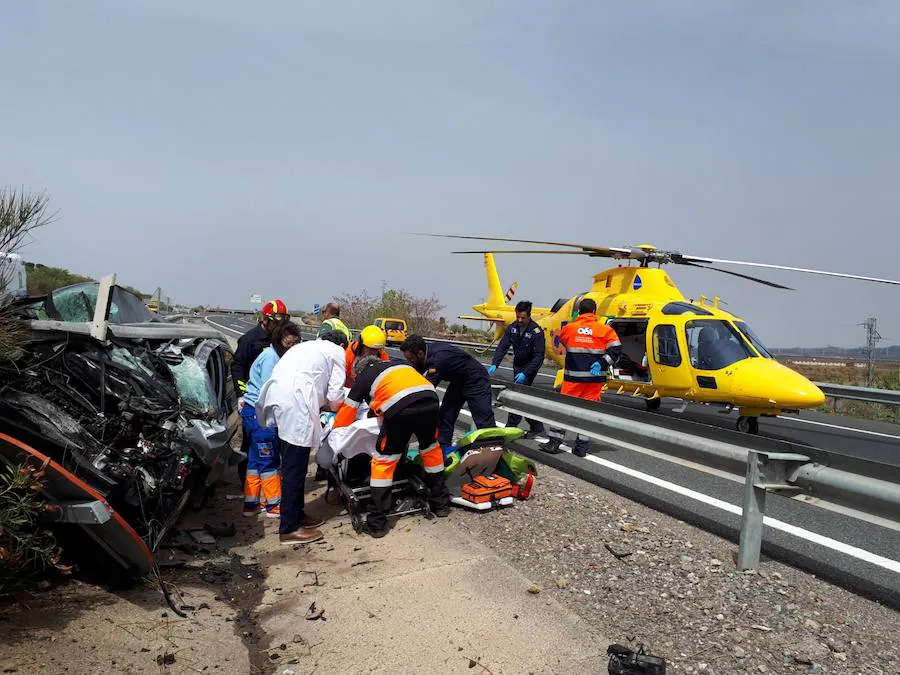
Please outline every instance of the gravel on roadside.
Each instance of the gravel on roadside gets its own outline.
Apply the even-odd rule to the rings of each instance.
[[[669,673],[900,673],[900,613],[779,562],[764,559],[758,570],[741,573],[734,568],[737,545],[564,473],[542,465],[533,497],[508,509],[459,513],[452,520],[527,574],[537,587],[529,590],[550,594],[616,641],[633,647],[643,642],[651,652],[666,658]]]

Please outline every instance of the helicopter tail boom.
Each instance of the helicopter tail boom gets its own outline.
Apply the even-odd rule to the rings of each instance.
[[[497,270],[493,254],[491,253],[484,253],[484,259],[485,271],[487,276],[488,294],[485,305],[486,308],[495,309],[504,309],[508,307],[506,300]]]

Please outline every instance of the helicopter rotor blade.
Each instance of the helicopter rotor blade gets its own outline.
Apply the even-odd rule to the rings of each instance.
[[[726,274],[738,277],[768,286],[773,288],[785,290],[795,290],[795,289],[773,282],[760,278],[732,271],[706,265],[702,265],[691,262],[681,262],[682,265],[715,271]]]
[[[496,254],[534,254],[557,255],[572,255],[592,257],[609,257],[603,254],[590,251],[547,250],[528,249],[530,250],[479,250],[451,251],[450,254],[483,254],[487,253]]]
[[[900,281],[866,276],[833,272],[828,271],[771,264],[700,257],[671,253],[672,263],[681,264],[708,264],[712,263],[721,264],[741,265],[761,268],[782,270],[828,276],[896,285],[900,285]]]
[[[587,245],[539,240],[530,240],[509,238],[462,235],[437,234],[429,233],[407,233],[416,236],[484,241],[547,245],[577,249],[585,253],[592,253],[599,257],[633,257],[633,259],[643,259],[646,254],[638,249],[619,247],[603,247]]]

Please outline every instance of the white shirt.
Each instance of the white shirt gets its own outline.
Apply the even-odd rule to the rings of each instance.
[[[260,424],[266,427],[277,426],[279,438],[290,444],[315,449],[321,444],[322,432],[320,420],[320,409],[329,402],[341,402],[344,398],[344,382],[346,377],[345,352],[340,346],[324,339],[300,343],[290,348],[279,361],[260,391],[256,406],[257,417]]]

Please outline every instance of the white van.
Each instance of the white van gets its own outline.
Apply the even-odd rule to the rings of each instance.
[[[0,304],[7,302],[12,298],[27,296],[26,273],[25,264],[20,254],[0,252]]]

